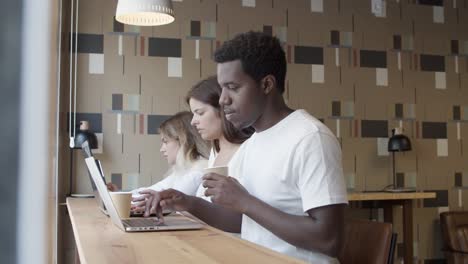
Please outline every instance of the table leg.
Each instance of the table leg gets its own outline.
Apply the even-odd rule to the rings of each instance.
[[[404,252],[404,263],[407,264],[412,264],[413,262],[413,225],[412,204],[412,200],[404,200],[403,203],[403,230]]]
[[[389,203],[383,202],[384,218],[384,222],[391,223],[393,223],[393,207],[391,203]]]

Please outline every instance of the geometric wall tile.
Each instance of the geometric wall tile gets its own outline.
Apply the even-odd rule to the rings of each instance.
[[[462,172],[458,172],[457,174],[461,174],[462,182],[462,186],[468,186],[468,173],[466,172],[460,173]]]
[[[411,188],[416,188],[417,186],[416,182],[417,178],[417,173],[415,172],[405,172],[405,183],[404,187]]]
[[[340,45],[340,32],[336,30],[332,30],[330,34],[331,34],[330,37],[330,41],[331,45],[336,45],[336,46]]]
[[[190,21],[190,36],[195,37],[200,37],[201,35],[201,26],[200,21]]]
[[[385,51],[365,50],[361,50],[360,53],[360,67],[379,68],[386,68],[387,66],[387,54]]]
[[[147,128],[147,134],[159,134],[159,128],[162,122],[163,122],[171,116],[165,115],[148,115],[147,118],[148,121],[146,122],[148,123]]]
[[[416,117],[416,115],[415,111],[416,105],[414,104],[404,104],[403,107],[403,115],[405,119],[415,119]]]
[[[319,47],[303,46],[295,46],[294,49],[294,62],[297,64],[323,64],[324,59],[323,58],[323,48]]]
[[[464,55],[468,55],[468,40],[464,40],[466,41],[460,41],[461,51],[460,49],[460,54]]]
[[[89,62],[88,69],[89,74],[104,74],[104,54],[100,54],[90,53],[89,56]]]
[[[458,104],[457,106],[453,106],[453,120],[460,120],[461,116],[460,106]]]
[[[323,12],[323,0],[311,0],[311,12]]]
[[[123,178],[126,180],[123,180],[124,183],[122,187],[122,191],[130,191],[138,188],[139,184],[139,174],[138,172],[135,172],[131,173],[125,173]]]
[[[463,108],[462,106],[463,110],[461,119],[466,121],[467,119],[468,121],[468,106],[463,106]]]
[[[319,65],[313,64],[311,70],[312,68],[312,83],[324,83],[324,65]]]
[[[462,173],[458,172],[456,172],[454,176],[455,183],[454,184],[455,187],[461,187],[463,186],[463,182]]]
[[[345,173],[345,177],[347,185],[347,189],[349,190],[353,190],[355,187],[355,173]]]
[[[394,35],[393,38],[393,49],[396,50],[401,50],[402,48],[402,39],[401,35]]]
[[[436,198],[424,199],[423,201],[424,207],[441,207],[448,206],[448,190],[428,190],[426,191],[435,192],[436,194]]]
[[[448,155],[448,139],[436,139],[437,145],[437,156],[440,157],[447,157]]]
[[[352,47],[353,41],[353,32],[340,32],[340,45],[344,47]]]
[[[77,130],[75,131],[78,131],[80,123],[80,121],[88,121],[89,125],[89,129],[91,132],[98,133],[102,133],[102,113],[76,113],[76,120],[75,125]],[[68,121],[67,124],[68,126]]]
[[[79,33],[78,36],[78,45],[77,52],[80,53],[97,53],[102,54],[103,52],[103,35],[93,34],[85,34]],[[73,40],[75,39],[75,34],[73,34]],[[73,46],[75,44],[73,41]],[[73,48],[73,53],[74,51],[74,46]]]
[[[122,114],[120,113],[118,113],[116,117],[116,132],[118,135],[122,134]]]
[[[396,175],[396,187],[399,188],[405,187],[405,174],[400,172],[397,172]]]
[[[123,95],[121,94],[112,94],[112,110],[116,110],[119,111],[123,110]]]
[[[341,116],[341,102],[339,101],[333,101],[332,104],[332,115],[333,117],[337,117]]]
[[[454,55],[459,54],[459,41],[457,40],[451,40],[451,54]]]
[[[245,7],[255,7],[256,5],[256,0],[242,0],[242,6]]]
[[[377,155],[380,156],[389,156],[388,147],[389,138],[388,137],[386,138],[377,138]]]
[[[446,73],[444,72],[435,72],[435,88],[438,89],[446,89]]]
[[[402,38],[402,50],[407,51],[415,50],[414,49],[414,39],[412,35],[403,35]]]
[[[417,3],[421,5],[438,6],[443,6],[443,0],[417,0]]]
[[[434,6],[433,9],[433,22],[436,23],[444,23],[444,7],[440,6]]]
[[[341,116],[344,117],[354,117],[354,101],[345,101],[341,103]]]
[[[443,122],[422,122],[422,138],[429,139],[440,139],[447,138],[447,123]]]
[[[445,72],[445,57],[440,55],[433,55],[421,54],[420,56],[420,60],[421,70],[423,71],[444,72]]]
[[[399,103],[395,104],[395,118],[403,118],[403,104]]]
[[[168,77],[176,77],[181,78],[182,76],[182,58],[178,58],[170,57],[168,59]]]
[[[376,68],[376,85],[379,86],[388,86],[388,69],[386,68]]]
[[[282,43],[286,43],[287,41],[287,27],[280,26],[277,26],[273,27],[273,35],[277,37],[280,41]]]
[[[372,137],[377,137],[375,138],[382,137],[388,137],[388,121],[384,120],[361,120],[361,137],[365,138]]]
[[[123,98],[123,110],[127,111],[138,112],[140,111],[140,95],[136,94],[125,94]]]
[[[382,0],[372,0],[371,8],[371,12],[377,17],[386,17],[386,1]]]
[[[148,40],[148,56],[167,57],[181,57],[181,40],[179,39],[161,38],[156,38],[150,37]]]
[[[216,22],[210,21],[203,21],[201,25],[201,37],[205,38],[206,39],[215,39],[216,37]]]

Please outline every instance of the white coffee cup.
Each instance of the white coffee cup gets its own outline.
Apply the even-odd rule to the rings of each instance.
[[[119,214],[120,218],[128,218],[130,217],[130,213],[132,197],[132,193],[130,192],[109,192],[110,195],[112,199],[114,206]]]
[[[203,171],[205,174],[210,173],[214,173],[225,176],[228,176],[228,167],[226,166],[219,166],[215,167],[207,168],[203,169]]]

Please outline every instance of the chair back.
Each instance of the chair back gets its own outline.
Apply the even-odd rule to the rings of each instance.
[[[440,214],[440,222],[442,234],[444,242],[444,250],[454,251],[459,252],[468,253],[468,211],[450,211],[448,212],[444,212]]]
[[[350,219],[345,224],[345,233],[343,246],[338,258],[341,264],[365,264],[388,263],[393,259],[394,245],[391,240],[396,241],[396,236],[392,231],[392,224],[358,219]]]

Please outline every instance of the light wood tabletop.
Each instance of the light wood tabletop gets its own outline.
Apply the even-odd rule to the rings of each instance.
[[[99,210],[94,199],[78,198],[67,198],[67,207],[69,212],[81,264],[130,263],[239,263],[305,263],[298,260],[246,241],[209,226],[200,230],[129,233],[124,232],[112,224],[111,220]]]
[[[349,192],[348,195],[348,201],[354,201],[377,200],[392,200],[413,199],[421,199],[436,198],[436,192],[403,192],[399,193],[385,192]]]

